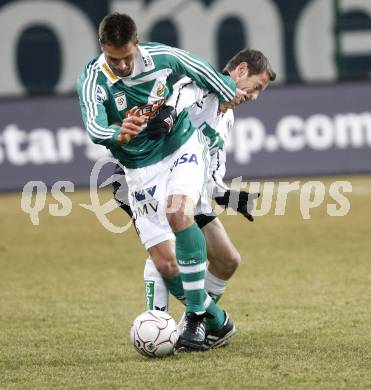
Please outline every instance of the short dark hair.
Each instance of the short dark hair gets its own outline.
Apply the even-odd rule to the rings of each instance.
[[[232,71],[242,62],[247,62],[249,69],[249,74],[251,75],[260,74],[264,72],[268,74],[270,81],[274,81],[276,77],[276,73],[272,69],[271,65],[265,55],[261,52],[257,50],[249,49],[243,49],[230,59],[226,65],[224,70],[228,72]]]
[[[99,25],[99,39],[101,44],[106,44],[111,45],[117,48],[125,45],[136,37],[137,33],[137,28],[135,23],[133,19],[127,14],[114,13],[113,14],[105,16]]]

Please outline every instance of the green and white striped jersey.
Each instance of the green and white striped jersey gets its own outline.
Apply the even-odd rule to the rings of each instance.
[[[234,124],[234,118],[233,109],[228,109],[225,113],[219,112],[219,101],[215,94],[197,86],[194,81],[187,77],[182,77],[174,86],[173,93],[165,103],[174,107],[178,113],[185,109],[189,112],[189,117],[193,125],[201,130],[206,137],[208,144],[210,156],[210,162],[208,179],[207,184],[207,190],[210,197],[221,196],[230,189],[224,182],[224,178],[226,171],[226,152],[225,143]]]
[[[135,58],[133,73],[129,77],[119,78],[111,70],[106,62],[103,54],[92,59],[82,71],[77,82],[77,88],[83,120],[89,135],[93,142],[106,146],[118,160],[128,168],[137,168],[154,164],[173,152],[186,142],[195,130],[185,110],[180,113],[169,135],[158,140],[148,140],[145,130],[126,144],[117,143],[116,138],[120,131],[120,125],[125,116],[135,113],[152,116],[172,93],[174,81],[173,76],[187,75],[201,87],[216,94],[221,101],[228,101],[234,98],[236,87],[235,82],[228,76],[223,75],[215,70],[208,62],[186,51],[156,43],[138,44],[138,52]]]
[[[212,155],[216,153],[218,149],[223,149],[225,142],[234,123],[234,119],[233,110],[229,109],[226,113],[219,112],[219,100],[215,94],[207,90],[196,85],[196,83],[188,77],[182,77],[174,86],[172,95],[165,103],[174,107],[179,114],[182,110],[187,109],[190,119],[193,125],[201,130],[207,138],[210,154]]]

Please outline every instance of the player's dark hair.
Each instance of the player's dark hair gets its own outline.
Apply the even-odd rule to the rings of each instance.
[[[125,45],[132,40],[136,38],[137,32],[137,28],[135,23],[133,19],[127,14],[114,13],[104,17],[99,26],[99,39],[101,44],[106,44],[111,45],[117,48],[121,47]]]
[[[251,75],[260,74],[264,72],[268,74],[270,81],[274,81],[276,77],[276,74],[273,70],[268,60],[263,53],[257,50],[249,49],[243,49],[230,59],[225,67],[224,71],[230,72],[234,70],[241,62],[245,62],[248,64],[249,74]]]

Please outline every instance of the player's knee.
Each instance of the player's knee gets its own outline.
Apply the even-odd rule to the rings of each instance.
[[[228,278],[232,276],[239,266],[241,262],[241,257],[238,251],[234,251],[227,257],[226,257],[224,270]]]
[[[164,259],[161,260],[161,261],[157,263],[156,267],[157,269],[163,277],[169,279],[175,277],[178,273],[178,268],[176,264],[175,264],[171,261],[167,261]]]
[[[167,218],[170,226],[174,232],[181,231],[191,226],[194,222],[194,204],[191,198],[187,196],[183,195],[173,195],[168,198],[167,205]]]
[[[168,221],[170,226],[174,232],[181,231],[187,228],[193,224],[194,222],[194,218],[192,214],[187,213],[185,207],[180,207],[174,211],[167,214]]]

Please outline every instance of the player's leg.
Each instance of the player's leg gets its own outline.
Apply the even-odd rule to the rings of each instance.
[[[207,243],[209,256],[211,260],[211,264],[206,272],[205,282],[207,291],[216,302],[221,295],[225,279],[228,279],[228,275],[225,275],[224,265],[233,272],[233,266],[238,256],[238,252],[233,250],[233,244],[230,252],[225,254],[225,250],[214,250],[211,244],[213,242],[227,242],[228,245],[228,240],[223,240],[220,234],[217,234],[219,229],[215,228],[215,223],[211,222],[217,217],[212,215],[199,215],[195,217],[198,226],[203,229]],[[144,275],[146,300],[148,309],[158,308],[167,310],[168,302],[168,290],[161,275],[156,268],[150,258],[145,263]],[[128,187],[125,178],[125,173],[120,164],[117,164],[114,174],[116,179],[113,183],[113,190],[114,198],[122,209],[131,217],[133,216],[128,199]],[[184,301],[184,296],[180,295],[179,290],[178,282],[173,284],[172,292],[179,299]],[[222,261],[218,261],[218,252],[223,254]],[[167,283],[172,283],[170,279]]]
[[[145,262],[144,275],[144,281],[146,301],[148,309],[161,308],[167,310],[168,300],[168,290],[160,274],[152,262],[151,257]],[[125,177],[125,172],[123,168],[120,164],[117,164],[114,172],[115,180],[113,183],[113,192],[114,198],[122,210],[125,211],[131,219],[133,215],[130,207],[128,197],[128,186]],[[202,228],[216,217],[213,214],[212,216],[200,215],[195,218],[198,225]],[[211,281],[214,275],[207,271],[206,274],[206,284],[212,287],[215,283]],[[213,288],[210,289],[213,299],[217,296]],[[185,298],[178,295],[177,298],[181,300]],[[175,283],[175,292],[178,290]],[[217,278],[219,276],[217,272],[216,274]]]
[[[227,281],[238,265],[239,261],[239,257],[238,253],[231,244],[231,250],[225,250],[225,246],[230,245],[230,240],[225,239],[226,232],[223,234],[218,234],[219,226],[224,230],[220,222],[213,222],[217,217],[212,213],[208,215],[203,214],[195,216],[195,221],[204,234],[206,241],[208,256],[210,255],[211,261],[216,270],[210,269],[211,264],[209,264],[205,274],[205,288],[207,292],[216,303],[224,292]],[[144,283],[147,308],[149,309],[168,310],[168,296],[169,292],[161,274],[157,269],[150,257],[145,261],[144,272]],[[217,247],[223,250],[214,250],[213,247],[217,241]],[[184,303],[184,296],[178,296],[176,297]],[[229,273],[222,267],[224,263]],[[220,258],[217,253],[221,254]]]
[[[196,130],[186,143],[180,147],[174,155],[166,187],[167,203],[166,215],[170,226],[176,238],[176,254],[186,299],[186,312],[195,313],[201,315],[205,313],[205,304],[206,294],[204,288],[204,278],[206,266],[206,242],[201,230],[194,221],[195,208],[205,190],[206,175],[209,167],[209,159],[206,141],[201,132]]]
[[[177,298],[184,301],[184,292],[182,280],[180,276],[175,251],[175,236],[169,224],[166,214],[166,204],[161,203],[166,197],[164,192],[166,175],[164,172],[169,172],[172,162],[169,157],[160,162],[149,167],[134,169],[135,170],[126,169],[126,179],[128,184],[130,195],[130,205],[133,212],[133,218],[137,232],[143,244],[149,253],[154,263],[156,268],[161,274],[168,290]],[[207,348],[204,343],[205,339],[204,329],[202,340],[198,340],[190,347],[202,350]]]
[[[231,277],[237,268],[240,262],[240,256],[237,250],[232,243],[219,219],[215,218],[204,226],[202,229],[208,244],[208,258],[209,262],[205,277],[205,289],[215,302],[218,302],[225,290],[227,284],[227,280]],[[221,329],[216,329],[211,326],[208,319],[205,320],[206,330],[206,342],[210,348],[227,345],[229,339],[236,331],[234,324],[227,316]]]
[[[173,251],[173,240],[169,240],[156,244],[148,249],[156,268],[160,272],[166,286],[172,294],[185,303],[187,307],[188,300],[193,303],[197,297],[201,297],[202,303],[202,313],[189,310],[186,312],[179,338],[176,346],[177,351],[204,350],[217,345],[227,340],[234,331],[234,326],[225,312],[221,310],[203,290],[192,288],[187,290],[187,284],[199,283],[199,279],[192,282],[194,276],[191,268],[186,269],[186,262],[179,266],[180,270],[180,274],[176,274],[176,269],[173,260],[168,257]],[[211,322],[211,327],[208,331],[206,340],[205,327],[203,323],[205,310],[212,319],[207,320]],[[193,252],[193,260],[196,260],[196,251]],[[183,282],[189,275],[190,281]],[[195,265],[191,265],[190,267],[198,266],[196,262]],[[182,273],[186,274],[185,278]],[[183,294],[186,299],[182,298]],[[211,336],[212,342],[209,341]]]
[[[144,284],[147,310],[157,310],[168,311],[168,297],[169,293],[162,276],[157,269],[150,256],[145,262],[144,273]],[[115,179],[112,184],[114,198],[121,209],[131,218],[133,217],[133,213],[129,204],[128,187],[125,176],[125,172],[121,164],[117,164],[114,171],[114,177]],[[136,229],[138,233],[138,228],[136,225]]]
[[[208,267],[210,267],[212,262],[216,269],[215,275],[206,270],[205,277],[205,289],[210,297],[216,302],[219,300],[226,287],[227,279],[233,274],[239,263],[239,254],[229,239],[221,223],[213,212],[208,211],[207,214],[199,214],[195,216],[195,220],[204,233],[206,241],[209,263]],[[206,318],[204,322],[206,326],[206,336],[205,341],[210,348],[228,345],[229,339],[235,332],[235,326],[226,313],[224,322],[222,327],[212,329],[210,326],[210,320]],[[185,317],[183,316],[178,326],[180,330]],[[226,264],[226,269],[223,268]]]
[[[133,212],[133,219],[136,230],[142,243],[148,252],[156,268],[161,274],[169,291],[180,300],[184,300],[184,295],[182,283],[179,274],[175,252],[175,236],[171,229],[166,216],[166,203],[164,203],[166,196],[165,190],[167,181],[166,173],[170,171],[170,167],[171,161],[170,156],[162,161],[147,167],[132,169],[125,168],[125,176],[128,187],[130,207]]]
[[[239,254],[231,242],[221,223],[215,215],[199,215],[195,218],[198,225],[204,233],[206,240],[209,259],[209,268],[213,265],[216,270],[215,274],[206,270],[205,281],[205,288],[209,295],[216,301],[220,298],[225,289],[226,283],[238,266],[240,259]],[[147,304],[149,309],[158,308],[167,308],[168,300],[168,290],[162,276],[154,265],[152,261],[148,258],[145,268],[145,281]],[[219,329],[209,331],[208,320],[206,318],[206,340],[208,345],[213,348],[221,345],[225,345],[229,338],[235,331],[234,325],[226,317],[224,326],[222,331]],[[172,283],[171,289],[173,293],[178,299],[182,300],[183,291],[177,278],[167,279],[167,284]],[[183,316],[178,329],[182,329],[184,320]]]
[[[241,259],[238,251],[233,244],[219,219],[215,218],[203,227],[202,230],[207,243],[207,251],[209,263],[206,271],[205,282],[205,289],[215,302],[218,302],[225,290],[228,281],[239,266]]]
[[[195,220],[205,237],[209,264],[205,272],[205,289],[214,302],[218,302],[225,290],[228,281],[239,265],[240,261],[240,256],[230,239],[222,224],[215,214],[201,214],[195,216]],[[161,308],[161,310],[167,310],[168,306],[168,290],[162,276],[155,266],[151,258],[148,258],[145,263],[144,272],[144,279],[146,299],[148,309]],[[177,298],[183,302],[184,297],[178,294]]]
[[[156,244],[156,245],[147,248],[154,265],[156,269],[162,277],[164,284],[169,292],[175,297],[179,300],[184,303],[185,299],[182,281],[180,277],[176,258],[175,249],[175,240],[165,240]]]
[[[154,263],[150,257],[145,261],[144,274],[144,282],[147,310],[155,310],[168,311],[168,303],[169,293],[162,276],[156,267]]]
[[[197,131],[178,152],[169,176],[167,188],[168,202],[167,216],[171,227],[176,237],[176,254],[186,299],[186,313],[183,331],[179,337],[178,344],[192,347],[193,341],[198,344],[203,336],[201,326],[206,311],[211,318],[211,327],[215,329],[222,329],[227,315],[213,302],[204,289],[204,284],[206,265],[206,243],[203,233],[194,221],[195,206],[203,195],[208,166],[208,152],[205,144],[201,142],[202,136]]]
[[[203,323],[203,319],[205,314],[205,304],[206,294],[204,288],[204,277],[206,266],[206,244],[202,233],[198,227],[194,222],[193,215],[194,203],[191,198],[185,195],[177,194],[168,196],[168,202],[167,215],[169,223],[176,237],[176,255],[179,267],[180,275],[186,301],[185,317],[182,329],[179,336],[176,347],[177,351],[190,350],[199,350],[203,348],[205,339],[205,331]]]
[[[137,205],[137,211],[134,216],[129,201],[129,190],[124,169],[121,164],[117,164],[114,173],[115,180],[112,184],[114,198],[122,210],[126,212],[133,219],[136,230],[142,242],[156,261],[154,262],[150,256],[145,263],[144,274],[144,281],[146,304],[149,310],[155,309],[168,310],[168,298],[169,290],[179,300],[184,303],[185,299],[181,280],[177,269],[175,260],[175,252],[174,239],[167,221],[165,226],[158,222],[156,215],[153,223],[144,218],[144,205],[138,205],[134,196],[132,200],[134,210]],[[149,176],[144,173],[145,169],[141,169],[139,175],[137,170],[127,170],[129,181],[134,194],[136,190],[143,191],[138,187],[136,177],[142,181],[142,187],[146,187],[150,188],[152,183]],[[160,162],[151,168],[152,173],[160,170],[162,164]],[[161,194],[161,186],[156,182],[156,192]],[[157,269],[155,264],[156,263],[158,268],[162,270],[163,276]],[[143,182],[145,175],[147,181]],[[165,261],[160,257],[165,256]],[[172,253],[169,260],[169,252]],[[158,245],[153,245],[157,243],[161,243]]]

